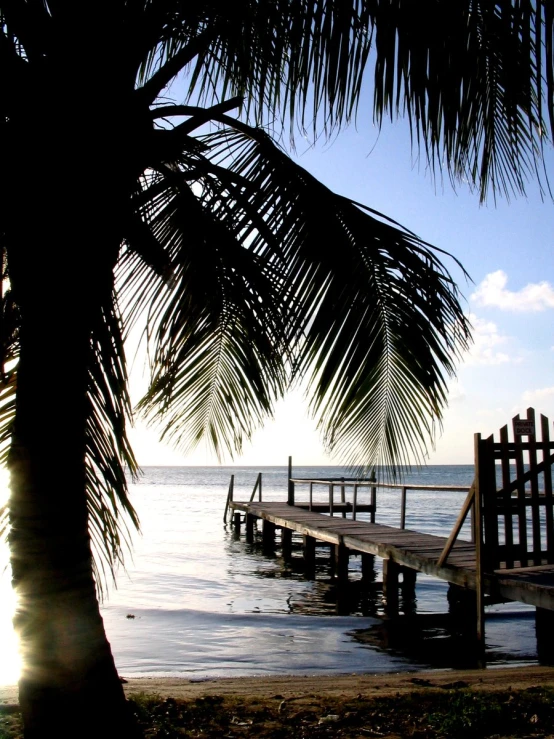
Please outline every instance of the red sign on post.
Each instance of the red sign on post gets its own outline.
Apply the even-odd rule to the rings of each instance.
[[[535,426],[534,421],[530,420],[523,419],[514,421],[514,434],[517,436],[529,436],[535,434]]]

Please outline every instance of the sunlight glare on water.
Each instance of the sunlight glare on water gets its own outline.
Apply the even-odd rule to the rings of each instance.
[[[6,541],[0,540],[0,642],[1,648],[0,671],[0,685],[14,684],[18,681],[20,670],[20,659],[16,637],[13,630],[12,621],[15,609],[16,600],[15,595],[11,587],[11,571],[9,565],[9,555]],[[4,505],[7,501],[9,493],[9,475],[6,469],[0,469],[0,506]]]

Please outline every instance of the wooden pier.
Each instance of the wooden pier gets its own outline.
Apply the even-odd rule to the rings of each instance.
[[[293,477],[290,462],[287,501],[262,501],[261,474],[249,501],[234,501],[231,483],[227,505],[237,532],[244,520],[247,540],[253,541],[256,522],[261,519],[264,548],[274,549],[276,530],[281,532],[281,551],[284,558],[290,558],[293,532],[302,537],[304,562],[307,574],[315,572],[316,541],[333,547],[336,577],[347,579],[350,553],[362,555],[362,577],[372,578],[374,556],[383,559],[383,603],[388,616],[394,617],[398,612],[400,586],[404,595],[414,590],[418,571],[449,582],[457,598],[467,603],[464,613],[474,613],[472,625],[478,650],[484,655],[484,604],[486,598],[496,601],[519,601],[535,607],[539,653],[544,661],[554,663],[554,549],[553,496],[551,467],[554,462],[554,444],[549,437],[548,420],[541,415],[542,440],[536,440],[534,409],[528,409],[526,420],[515,417],[512,421],[514,440],[510,442],[506,425],[500,432],[500,441],[475,435],[475,480],[471,488],[407,485],[389,485],[372,480],[320,479],[298,479]],[[418,489],[467,490],[467,497],[453,530],[448,538],[405,529],[406,490]],[[376,522],[377,503],[376,492],[379,487],[402,487],[402,508],[399,528]],[[471,541],[460,540],[459,534],[469,514],[472,525]],[[329,488],[326,501],[314,500],[313,491],[316,486]],[[300,500],[296,492],[298,486],[309,486],[309,497]],[[359,492],[369,487],[369,503],[361,503]],[[358,514],[364,514],[366,520],[357,519]]]

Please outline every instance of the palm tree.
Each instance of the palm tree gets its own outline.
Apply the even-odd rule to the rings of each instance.
[[[125,468],[137,471],[125,428],[131,414],[123,342],[131,326],[145,317],[153,344],[152,383],[140,407],[145,414],[165,420],[167,437],[187,448],[206,436],[217,450],[238,450],[292,382],[305,377],[326,442],[348,460],[397,465],[423,456],[446,399],[446,380],[470,336],[455,284],[432,247],[384,216],[330,191],[291,160],[275,137],[301,128],[329,134],[354,117],[370,66],[375,69],[374,94],[376,118],[407,114],[415,143],[423,147],[431,165],[486,192],[521,192],[540,164],[542,147],[552,123],[552,12],[548,2],[321,0],[197,0],[113,0],[92,4],[58,0],[0,0],[0,127],[2,147],[1,236],[3,279],[1,339],[3,381],[0,436],[11,474],[9,537],[13,582],[20,599],[16,620],[25,662],[19,691],[27,736],[130,736],[132,727],[99,612],[97,594],[104,568],[113,569],[119,560],[128,522],[138,523],[127,495]],[[169,104],[167,86],[179,75],[185,89],[181,103]]]

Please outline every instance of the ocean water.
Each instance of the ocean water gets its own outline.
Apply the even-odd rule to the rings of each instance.
[[[148,468],[131,493],[142,522],[142,536],[136,537],[133,557],[103,606],[105,624],[121,674],[132,675],[167,674],[201,678],[258,674],[374,672],[443,667],[460,663],[461,655],[449,651],[450,636],[440,615],[448,612],[446,583],[419,574],[415,602],[407,605],[419,614],[414,631],[407,639],[383,631],[380,591],[361,587],[360,558],[351,557],[348,592],[338,592],[326,551],[320,550],[315,581],[304,577],[300,549],[289,566],[278,556],[265,556],[259,543],[249,545],[222,521],[230,475],[235,474],[235,500],[249,499],[258,472],[262,472],[263,499],[286,499],[287,473],[285,467],[185,467],[181,468]],[[487,620],[487,652],[492,664],[536,661],[533,610],[518,604],[490,607]],[[467,493],[408,490],[406,527],[447,536]],[[409,474],[405,481],[423,485],[471,485],[473,466],[433,466]],[[377,489],[377,522],[400,525],[400,490]],[[343,467],[299,468],[292,470],[295,477],[339,477],[345,474]],[[327,489],[322,487],[319,496],[327,497]]]
[[[333,577],[328,550],[319,550],[315,580],[304,576],[300,548],[288,565],[277,555],[264,555],[259,542],[248,544],[222,521],[230,476],[235,475],[235,500],[249,500],[258,472],[262,472],[263,499],[286,499],[287,473],[286,467],[149,467],[131,488],[132,500],[140,516],[142,531],[133,537],[133,549],[102,605],[102,614],[120,674],[132,676],[167,675],[200,679],[218,676],[376,672],[462,666],[464,657],[447,627],[447,584],[419,574],[415,602],[402,604],[407,612],[419,614],[395,632],[383,626],[380,588],[362,586],[359,557],[350,557],[349,588],[339,590]],[[533,609],[514,603],[489,608],[486,627],[488,659],[492,665],[536,662]],[[407,498],[406,527],[447,536],[465,499],[465,492],[410,491]],[[473,466],[431,466],[409,474],[405,482],[422,485],[471,485]],[[400,525],[400,490],[377,489],[377,523]],[[342,467],[296,467],[294,477],[338,477],[347,474]],[[0,644],[9,644],[7,620],[0,617]],[[327,497],[326,487],[318,495]]]

